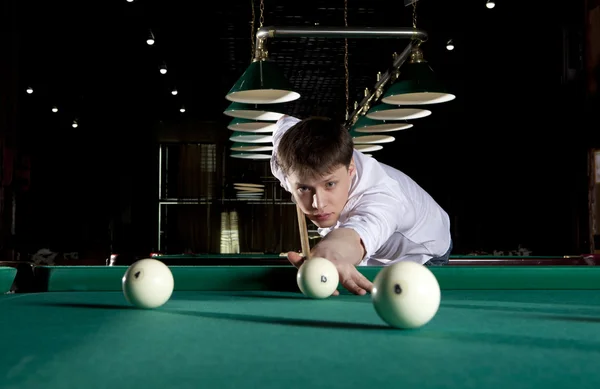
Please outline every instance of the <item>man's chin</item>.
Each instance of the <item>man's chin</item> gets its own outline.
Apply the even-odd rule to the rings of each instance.
[[[329,228],[335,226],[337,221],[335,220],[325,220],[327,221],[312,220],[313,223],[319,228]]]

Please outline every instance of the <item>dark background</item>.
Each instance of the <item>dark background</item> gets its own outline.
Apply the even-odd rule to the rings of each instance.
[[[197,186],[192,195],[214,201],[214,207],[190,206],[171,212],[173,223],[162,229],[170,231],[171,249],[219,252],[214,233],[222,208],[233,207],[240,212],[242,251],[281,251],[300,248],[294,211],[269,175],[268,162],[232,159],[228,154],[229,118],[222,113],[229,103],[223,97],[251,62],[252,1],[109,1],[105,2],[4,0],[0,12],[1,129],[6,177],[8,152],[14,153],[14,179],[2,183],[2,237],[3,255],[30,254],[42,248],[102,257],[112,250],[142,256],[158,249],[158,145],[169,143],[181,162],[187,146],[212,145],[217,166],[208,186],[189,167],[176,178],[184,187]],[[586,37],[589,10],[599,5],[593,1],[559,1],[550,3],[499,0],[494,9],[486,9],[485,0],[458,2],[420,0],[417,9],[417,27],[428,31],[429,39],[423,46],[425,57],[457,99],[434,107],[432,115],[415,123],[412,129],[393,134],[397,140],[372,156],[407,173],[432,194],[451,216],[456,253],[516,249],[521,244],[539,255],[589,253],[591,244],[588,205],[588,154],[599,142],[598,97],[592,90],[598,67],[585,66],[592,49]],[[294,116],[327,115],[342,120],[346,106],[344,84],[344,41],[340,39],[268,39],[269,53],[303,97],[289,107]],[[374,87],[377,73],[390,67],[393,53],[402,51],[406,43],[401,40],[349,39],[350,103],[362,98],[364,89]],[[344,1],[265,1],[264,26],[344,26]],[[358,27],[412,27],[412,10],[400,1],[348,1],[348,25]],[[228,204],[230,184],[242,176],[265,182],[271,193],[263,205]],[[254,28],[259,27],[260,3],[254,1]],[[157,39],[154,47],[145,44],[150,28]],[[206,147],[187,162],[206,159]],[[169,72],[162,76],[157,69],[164,61]],[[445,49],[449,38],[456,44],[453,52]],[[179,89],[177,97],[169,94],[172,87]],[[24,92],[29,85],[35,89],[32,95]],[[54,104],[61,110],[56,114],[50,111]],[[71,128],[72,120],[78,119],[79,127]]]

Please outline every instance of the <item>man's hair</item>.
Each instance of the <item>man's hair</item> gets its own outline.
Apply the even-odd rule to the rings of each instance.
[[[277,151],[277,163],[285,175],[295,172],[301,176],[323,176],[341,166],[348,167],[352,159],[354,147],[352,137],[345,128],[331,119],[322,117],[311,117],[298,122],[287,130],[280,140]]]

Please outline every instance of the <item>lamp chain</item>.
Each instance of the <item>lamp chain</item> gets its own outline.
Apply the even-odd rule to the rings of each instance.
[[[264,23],[264,0],[260,0],[260,15],[259,28],[262,28]]]
[[[251,59],[251,62],[254,57],[255,53],[255,36],[254,32],[255,26],[255,17],[256,19],[255,13],[255,9],[254,0],[251,0],[251,12],[252,16],[250,24],[251,34],[250,38],[251,40],[251,56],[250,61]]]
[[[417,24],[417,18],[416,9],[418,0],[413,0],[413,28],[416,29],[417,27],[416,22]]]
[[[347,122],[349,115],[349,79],[348,56],[348,40],[349,39],[345,38],[345,54],[344,58],[345,74],[345,94],[346,102],[345,119]],[[348,27],[347,12],[348,14],[348,1],[344,0],[344,19],[345,27]]]

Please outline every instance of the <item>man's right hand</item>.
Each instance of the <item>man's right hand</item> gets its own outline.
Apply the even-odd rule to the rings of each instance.
[[[362,295],[372,292],[372,283],[358,271],[354,265],[343,262],[332,261],[338,271],[340,282],[347,290],[356,295]],[[287,257],[291,264],[298,268],[305,262],[305,258],[296,252],[288,252]],[[339,295],[339,291],[336,289],[332,295],[335,296]]]

